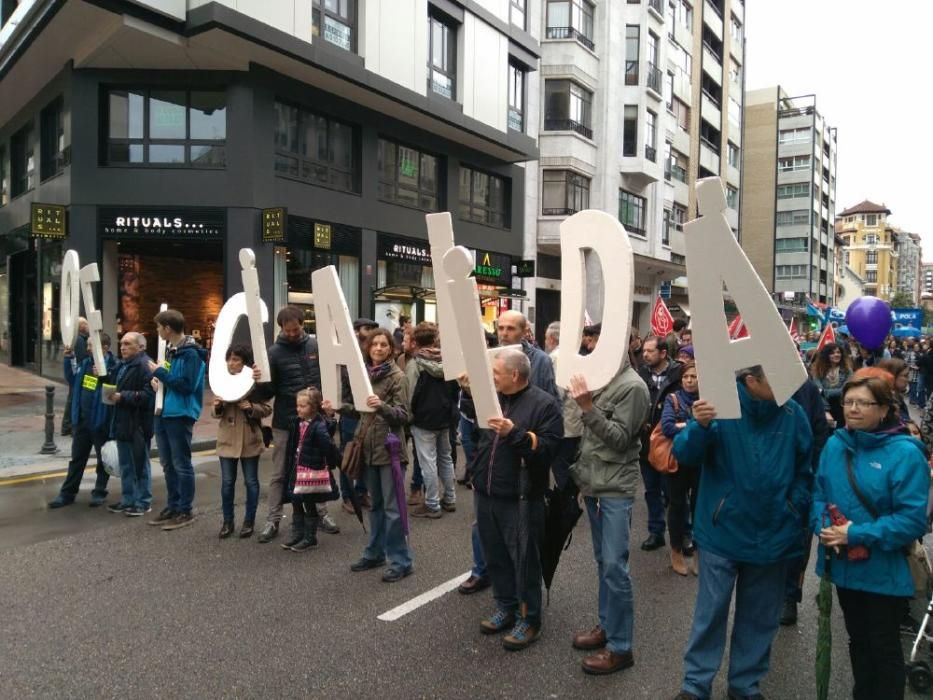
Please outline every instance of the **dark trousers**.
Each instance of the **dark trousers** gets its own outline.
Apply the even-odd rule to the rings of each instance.
[[[837,587],[837,594],[849,637],[849,651],[854,679],[853,700],[900,700],[904,699],[905,673],[903,653],[900,641],[900,625],[903,615],[904,598]]]
[[[540,627],[542,599],[542,572],[538,547],[539,539],[544,527],[544,503],[542,499],[528,500],[528,523],[520,523],[518,501],[493,498],[474,492],[479,532],[486,561],[487,571],[492,583],[494,598],[499,609],[520,615],[520,603],[527,603],[526,619],[533,627]],[[518,590],[518,568],[520,564],[520,544],[525,550],[524,591]]]
[[[72,431],[71,409],[73,397],[73,385],[69,383],[65,406],[63,412],[61,427],[61,433],[64,435]]]
[[[646,457],[641,457],[640,462],[641,472],[645,489],[645,499],[648,511],[648,529],[650,534],[663,536],[665,529],[665,512],[668,496],[664,477],[650,465]]]
[[[786,581],[785,582],[785,601],[800,603],[802,600],[802,592],[803,582],[809,561],[811,547],[813,534],[809,528],[805,528],[801,534],[804,550],[803,555],[788,561]]]
[[[70,426],[73,432],[70,459],[66,478],[60,490],[60,494],[67,499],[73,500],[76,496],[92,449],[95,451],[97,459],[96,476],[96,482],[91,496],[103,498],[107,495],[107,488],[109,477],[104,468],[100,452],[102,446],[106,440],[103,435],[95,434],[84,425]]]
[[[671,549],[683,550],[686,533],[690,532],[688,516],[692,522],[695,507],[699,477],[699,470],[694,467],[681,466],[676,473],[665,475],[669,503],[668,516],[668,526]]]
[[[352,440],[359,422],[358,418],[342,417],[339,424],[340,438],[340,447],[341,457],[346,445]],[[340,489],[343,501],[350,501],[350,493],[352,487],[360,496],[367,493],[365,482],[362,478],[355,480],[352,486],[350,480],[342,470],[340,470]]]
[[[570,478],[569,473],[569,468],[574,463],[582,437],[564,437],[561,441],[558,448],[557,454],[552,465],[552,473],[557,487],[562,490]]]

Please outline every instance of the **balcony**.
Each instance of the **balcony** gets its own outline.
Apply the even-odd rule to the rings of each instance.
[[[575,40],[582,45],[592,51],[595,47],[594,42],[589,38],[573,27],[547,27],[546,32],[546,39],[564,40],[571,39]]]
[[[701,139],[699,152],[700,160],[700,166],[708,170],[717,175],[720,173],[720,156],[715,145],[705,139]]]
[[[663,23],[665,18],[664,15],[664,4],[663,0],[648,0],[648,8],[653,11],[659,21]]]
[[[545,118],[544,131],[572,131],[581,135],[588,139],[592,140],[592,129],[576,121],[567,119],[553,119]]]
[[[645,158],[653,163],[657,162],[657,151],[655,147],[650,146],[646,144],[645,147]]]
[[[570,208],[546,208],[542,210],[542,216],[569,216],[575,214],[577,210]]]
[[[723,18],[722,13],[710,0],[704,0],[703,21],[712,31],[721,42],[723,38]]]
[[[701,97],[701,116],[718,129],[720,129],[722,120],[721,110],[719,104],[707,93],[703,91]]]
[[[647,65],[647,86],[649,90],[653,91],[658,99],[662,99],[662,75],[661,71],[654,63],[648,62]]]
[[[722,64],[717,55],[705,43],[702,50],[703,56],[702,65],[707,74],[719,85],[722,86],[723,73]]]

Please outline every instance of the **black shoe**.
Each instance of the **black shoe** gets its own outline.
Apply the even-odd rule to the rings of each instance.
[[[308,539],[303,537],[299,542],[288,548],[294,552],[303,552],[318,547],[318,541],[316,537]]]
[[[789,626],[797,624],[798,614],[797,605],[796,601],[789,600],[784,603],[782,614],[779,621],[781,626]]]
[[[350,569],[354,572],[359,572],[379,568],[386,564],[386,559],[375,560],[369,559],[365,557],[361,557],[358,561],[351,565]]]
[[[244,521],[239,534],[239,538],[249,538],[253,535],[254,531],[254,522],[250,520]]]
[[[653,551],[661,548],[665,546],[665,539],[663,535],[659,534],[650,534],[647,539],[644,540],[641,545],[641,549],[645,551]]]
[[[173,531],[187,526],[193,523],[196,517],[190,512],[182,512],[180,513],[176,513],[175,517],[166,523],[162,528],[163,531]]]
[[[130,517],[140,517],[145,515],[151,511],[151,508],[142,508],[134,506],[124,510],[124,515]]]
[[[107,506],[108,512],[113,513],[123,513],[131,507],[118,502]]]
[[[235,528],[233,521],[224,521],[221,529],[218,535],[219,539],[225,539],[229,537],[233,534]]]
[[[267,522],[257,539],[259,543],[268,543],[278,535],[279,525],[275,522]]]
[[[301,542],[304,538],[304,528],[295,528],[293,527],[288,537],[280,546],[284,549],[290,549]]]
[[[383,582],[392,583],[396,582],[412,574],[414,568],[410,566],[404,569],[393,567],[388,568],[383,574],[382,579]]]
[[[47,505],[49,509],[56,509],[68,506],[74,504],[74,498],[65,497],[60,495]]]

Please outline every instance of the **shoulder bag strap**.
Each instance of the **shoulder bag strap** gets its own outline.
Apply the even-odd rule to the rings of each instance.
[[[875,521],[879,516],[879,512],[869,501],[859,487],[855,478],[853,464],[852,455],[847,451],[846,455],[847,463],[847,474],[850,486],[853,492],[861,504]]]

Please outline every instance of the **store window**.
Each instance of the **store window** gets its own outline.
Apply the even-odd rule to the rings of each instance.
[[[456,75],[457,33],[455,24],[445,16],[435,10],[431,9],[429,15],[428,90],[451,100],[456,100]]]
[[[275,102],[275,170],[277,175],[300,179],[313,184],[349,192],[360,192],[358,130],[349,125],[291,105]]]
[[[354,0],[313,0],[312,9],[312,34],[316,37],[322,36],[329,43],[349,51],[354,51],[356,38],[355,25]]]
[[[572,171],[554,170],[544,170],[543,175],[542,202],[542,216],[566,216],[589,208],[590,179]]]
[[[106,164],[111,165],[220,168],[225,166],[226,117],[226,94],[222,91],[202,91],[163,89],[110,89],[108,93],[108,112]]]
[[[41,142],[40,153],[41,157],[40,172],[41,181],[62,173],[66,164],[65,157],[64,106],[63,100],[60,96],[50,104],[40,114],[40,136]]]
[[[509,200],[508,183],[504,178],[461,166],[460,171],[460,217],[465,220],[502,228],[508,227],[508,204]]]
[[[438,211],[440,205],[439,190],[439,165],[437,157],[386,139],[379,139],[377,150],[377,164],[379,172],[379,198],[384,201],[427,211]]]
[[[10,145],[11,159],[10,169],[11,173],[11,196],[16,197],[34,188],[36,173],[34,153],[35,149],[33,125],[31,121],[12,136]]]

